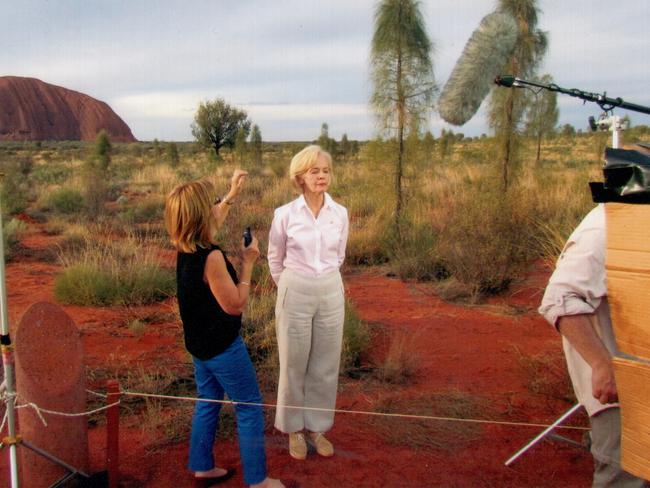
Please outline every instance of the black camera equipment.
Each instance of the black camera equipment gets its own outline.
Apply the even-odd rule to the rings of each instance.
[[[247,226],[243,234],[244,242],[244,246],[247,247],[249,246],[252,241],[252,237],[251,228]]]
[[[582,100],[597,103],[606,113],[617,107],[647,114],[650,114],[650,107],[635,104],[626,102],[621,98],[610,98],[606,96],[606,92],[602,94],[593,93],[574,88],[568,89],[562,88],[555,84],[545,84],[521,79],[511,75],[500,75],[495,78],[494,82],[500,86],[510,88],[517,88],[534,87],[564,94],[582,99]]]

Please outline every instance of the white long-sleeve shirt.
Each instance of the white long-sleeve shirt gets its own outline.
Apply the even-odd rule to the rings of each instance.
[[[333,200],[329,194],[325,193],[324,204],[316,219],[309,208],[303,195],[283,206],[276,209],[269,236],[268,259],[271,276],[277,285],[283,269],[288,268],[303,275],[317,277],[330,273],[339,269],[344,260],[349,228],[349,222],[347,209]]]
[[[556,328],[559,320],[562,316],[588,314],[595,330],[603,343],[612,355],[620,355],[615,342],[607,299],[606,271],[605,266],[606,244],[605,210],[602,204],[594,208],[583,220],[570,236],[558,260],[556,268],[549,281],[539,311]],[[590,416],[618,404],[601,404],[592,394],[591,378],[592,369],[567,339],[563,337],[563,345],[569,373],[577,399],[585,408]]]

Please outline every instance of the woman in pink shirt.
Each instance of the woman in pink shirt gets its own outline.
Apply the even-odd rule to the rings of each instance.
[[[334,448],[323,434],[333,426],[334,412],[308,409],[335,409],[344,317],[344,289],[339,269],[344,260],[349,224],[346,208],[335,202],[327,192],[332,180],[332,157],[317,145],[309,145],[294,156],[290,165],[290,178],[293,185],[301,194],[297,199],[275,210],[269,237],[268,259],[271,275],[277,286],[276,323],[280,368],[275,428],[289,435],[289,453],[295,459],[306,459],[307,446],[304,429],[320,456],[333,456]],[[286,406],[308,408],[286,408]]]

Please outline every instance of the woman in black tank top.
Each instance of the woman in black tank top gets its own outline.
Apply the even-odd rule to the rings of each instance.
[[[246,247],[242,246],[242,263],[240,278],[223,251],[214,243],[214,233],[224,221],[233,202],[242,187],[247,173],[235,169],[228,194],[223,200],[217,199],[213,183],[205,179],[179,185],[167,195],[165,210],[165,225],[177,252],[177,294],[184,335],[185,346],[192,356],[199,398],[218,402],[197,401],[193,417],[188,468],[194,473],[194,486],[208,486],[230,478],[235,470],[217,467],[214,460],[213,447],[218,425],[220,406],[226,392],[232,401],[244,403],[236,405],[240,452],[245,483],[255,488],[279,488],[284,486],[280,481],[267,477],[264,441],[264,422],[261,406],[262,401],[253,367],[247,350],[240,336],[241,314],[247,303],[253,266],[259,255],[258,244],[256,238]]]

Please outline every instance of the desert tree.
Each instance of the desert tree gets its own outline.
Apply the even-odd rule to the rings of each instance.
[[[337,150],[337,144],[335,140],[329,136],[329,127],[327,123],[323,123],[321,126],[321,132],[319,137],[316,142],[320,146],[326,151],[330,153],[334,157]]]
[[[435,139],[433,135],[430,130],[427,130],[424,135],[421,142],[424,153],[427,158],[431,159],[435,145]]]
[[[546,33],[537,28],[539,10],[537,6],[539,0],[498,0],[497,9],[510,15],[516,20],[518,27],[517,41],[515,49],[503,68],[503,72],[522,78],[531,77],[546,53],[548,42]],[[517,159],[516,151],[517,139],[523,114],[525,110],[525,97],[521,90],[500,88],[493,90],[490,99],[488,114],[489,123],[494,131],[498,146],[498,157],[501,162],[501,171],[502,189],[507,189],[511,177],[510,168]]]
[[[107,170],[110,164],[111,160],[111,156],[112,148],[108,135],[106,131],[102,129],[96,136],[95,145],[95,161],[98,167],[103,170]]]
[[[160,142],[156,137],[153,141],[153,147],[154,157],[157,163],[160,158],[162,153],[161,144]]]
[[[346,132],[341,136],[341,140],[339,144],[339,150],[343,157],[347,157],[350,154],[351,150],[351,145]]]
[[[560,135],[564,137],[571,138],[572,138],[576,135],[576,131],[574,126],[569,123],[566,123],[560,127]]]
[[[235,136],[234,152],[235,154],[237,164],[243,167],[245,164],[245,159],[248,152],[247,133],[244,129],[240,127],[237,132]]]
[[[195,116],[191,127],[193,135],[198,142],[204,146],[213,148],[218,158],[221,147],[233,148],[237,133],[241,128],[247,137],[250,130],[251,123],[245,111],[236,108],[230,105],[220,98],[210,101],[201,102]]]
[[[84,199],[87,216],[92,220],[96,219],[103,213],[105,201],[108,197],[108,168],[110,164],[112,147],[108,135],[105,130],[101,130],[97,135],[92,156],[86,160],[82,172],[84,183]]]
[[[394,228],[397,239],[401,240],[400,224],[402,219],[403,199],[402,181],[404,172],[405,142],[410,128],[420,127],[431,111],[436,88],[431,57],[433,46],[427,34],[419,2],[415,0],[381,0],[376,7],[374,30],[371,46],[370,65],[373,88],[371,102],[381,128],[394,134],[397,144],[394,187],[396,201],[394,216]]]
[[[179,166],[180,162],[180,158],[178,148],[175,142],[171,142],[167,145],[167,149],[170,166],[175,168]]]
[[[557,104],[557,93],[552,91],[540,89],[539,91],[530,91],[527,93],[528,101],[526,104],[525,121],[525,134],[535,137],[537,146],[536,153],[536,164],[539,164],[541,152],[541,142],[543,138],[552,135],[555,131],[559,116],[559,110]],[[553,82],[551,75],[546,74],[541,77],[534,80],[539,83],[548,85]]]
[[[252,155],[254,161],[256,165],[261,165],[262,163],[263,148],[262,145],[263,144],[262,135],[259,127],[256,123],[252,128],[249,141]]]

